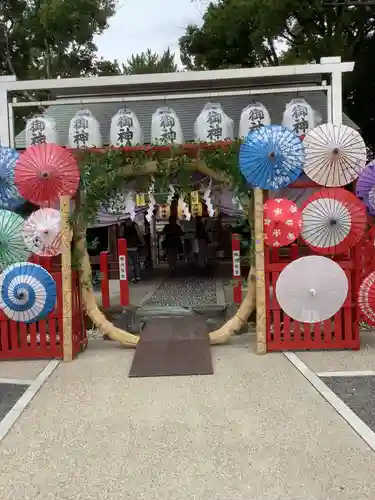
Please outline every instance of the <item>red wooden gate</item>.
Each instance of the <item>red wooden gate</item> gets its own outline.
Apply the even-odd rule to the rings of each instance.
[[[312,254],[308,248],[296,244],[282,249],[265,249],[266,306],[267,310],[267,351],[303,350],[320,349],[359,349],[360,345],[359,332],[359,315],[356,298],[361,273],[358,269],[357,248],[344,256],[338,256],[337,262],[345,272],[349,283],[349,290],[347,298],[342,308],[331,318],[321,323],[311,324],[301,323],[292,319],[282,311],[277,301],[275,291],[277,278],[286,265],[299,257]]]
[[[61,358],[63,355],[63,326],[62,303],[62,276],[61,272],[50,272],[56,281],[57,289],[57,302],[54,311],[44,320],[29,324],[21,323],[13,321],[6,317],[2,311],[0,311],[0,359],[4,360],[27,359],[42,359]],[[73,324],[72,328],[73,332],[73,356],[76,357],[87,345],[87,338],[79,288],[78,276],[78,272],[72,272],[72,296]],[[32,259],[38,263],[43,264],[39,259]],[[48,263],[44,262],[48,268]]]

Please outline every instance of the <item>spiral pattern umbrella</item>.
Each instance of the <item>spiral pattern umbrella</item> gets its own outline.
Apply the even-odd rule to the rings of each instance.
[[[61,219],[59,211],[51,208],[42,208],[33,213],[24,223],[23,232],[24,241],[28,249],[37,255],[49,257],[55,256],[61,253],[61,234],[60,227]]]
[[[304,170],[308,177],[320,185],[330,187],[337,187],[344,186],[354,181],[365,167],[367,156],[365,143],[359,133],[355,130],[344,125],[331,123],[326,123],[315,128],[308,132],[304,139],[304,143],[306,158]]]
[[[60,196],[67,195],[74,196],[78,188],[79,182],[79,171],[76,161],[69,151],[55,144],[49,143],[45,143],[28,147],[20,156],[15,169],[15,182],[21,195],[27,200],[39,206],[51,205],[59,200]]]
[[[365,232],[367,225],[367,220],[366,211],[363,203],[352,194],[344,189],[336,188],[338,189],[328,188],[315,193],[308,199],[302,207],[302,230],[301,235],[305,242],[316,252],[326,254],[344,253],[359,242]]]
[[[32,323],[45,318],[55,308],[57,294],[55,281],[51,275],[43,268],[39,265],[26,262],[21,262],[10,266],[1,273],[0,278],[0,307],[7,316],[14,321],[28,323]]]
[[[287,186],[295,181],[301,174],[305,158],[303,144],[299,137],[292,131],[280,125],[271,125],[251,130],[241,146],[239,157],[239,165],[242,173],[248,183],[263,189],[277,190]]]
[[[24,219],[15,213],[7,210],[0,210],[0,271],[1,271],[11,264],[26,260],[30,256],[23,239],[23,231]]]
[[[0,208],[12,210],[23,204],[24,201],[17,189],[14,178],[14,171],[19,155],[16,150],[6,147],[0,147]]]

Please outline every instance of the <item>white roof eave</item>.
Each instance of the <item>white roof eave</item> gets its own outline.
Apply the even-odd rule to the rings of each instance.
[[[221,70],[150,74],[94,77],[68,78],[40,80],[16,81],[0,81],[0,86],[5,90],[10,92],[17,91],[48,90],[77,89],[82,88],[94,90],[103,87],[146,85],[150,86],[163,84],[167,87],[176,83],[189,85],[198,82],[217,80],[251,80],[304,75],[325,75],[339,70],[343,73],[353,71],[354,62],[329,62],[333,59],[327,59],[324,63],[286,66],[231,69]]]

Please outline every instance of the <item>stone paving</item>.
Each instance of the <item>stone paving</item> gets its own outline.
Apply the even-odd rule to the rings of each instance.
[[[182,278],[170,278],[164,281],[147,302],[147,305],[168,306],[178,306],[188,308],[192,308],[205,305],[213,305],[217,303],[216,284],[215,279],[211,278],[188,277]]]
[[[24,393],[28,387],[28,385],[24,385],[11,383],[0,383],[0,423],[8,413],[19,399]]]
[[[375,376],[336,376],[332,377],[322,377],[323,382],[362,420],[375,432]]]
[[[92,341],[87,351],[75,362],[68,364],[61,363],[36,396],[0,446],[0,497],[9,500],[119,500],[123,499],[200,500],[267,500],[372,500],[375,489],[375,454],[281,353],[261,357],[253,354],[249,336],[235,338],[231,346],[213,348],[215,375],[202,377],[167,377],[159,379],[127,379],[133,352],[102,341]]]

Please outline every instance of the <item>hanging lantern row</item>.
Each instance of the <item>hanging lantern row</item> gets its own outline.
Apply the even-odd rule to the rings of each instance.
[[[198,142],[213,142],[233,140],[235,136],[234,120],[225,113],[221,104],[207,103],[204,107],[194,123],[194,140]],[[75,149],[80,148],[103,147],[103,141],[99,122],[89,110],[85,109],[77,112],[70,122],[68,137],[68,146]],[[131,109],[125,108],[120,110],[112,117],[110,129],[110,145],[116,147],[136,146],[144,144],[144,137],[143,130],[135,113]],[[153,114],[151,120],[151,143],[156,145],[173,144],[184,144],[184,137],[180,121],[175,111],[169,107],[160,107]],[[287,103],[283,116],[282,124],[291,129],[298,135],[303,135],[320,123],[321,118],[304,99],[294,99]],[[44,143],[59,143],[59,138],[56,122],[50,115],[37,115],[26,121],[26,146]],[[238,136],[245,137],[252,129],[271,124],[271,117],[266,107],[261,102],[254,102],[245,107],[242,111],[239,119]]]

